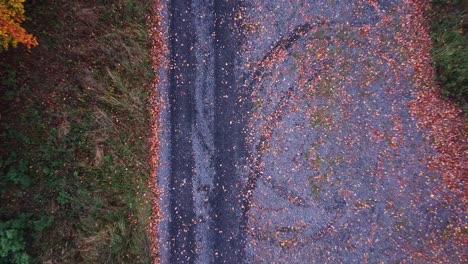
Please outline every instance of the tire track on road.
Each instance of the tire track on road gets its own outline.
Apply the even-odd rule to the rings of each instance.
[[[214,187],[210,200],[215,234],[214,239],[214,246],[215,262],[234,263],[241,263],[243,254],[243,243],[241,226],[242,220],[242,183],[239,168],[248,155],[245,140],[244,130],[247,126],[247,120],[248,105],[238,102],[248,102],[245,97],[247,93],[242,87],[235,73],[236,67],[235,62],[241,48],[242,40],[242,33],[240,29],[240,21],[236,20],[236,15],[240,8],[240,1],[214,1],[215,25],[214,31],[215,41],[215,92],[214,141],[215,145],[214,166],[215,170]]]
[[[242,195],[243,181],[242,170],[245,166],[248,154],[245,141],[250,99],[245,98],[251,94],[243,88],[240,80],[237,76],[235,63],[239,55],[243,36],[236,15],[240,9],[240,1],[220,1],[187,0],[183,1],[168,1],[169,30],[168,28],[170,58],[168,76],[168,99],[170,136],[169,140],[170,166],[168,178],[168,234],[166,243],[168,247],[168,263],[242,263],[244,243],[242,227]]]
[[[171,17],[169,29],[170,41],[169,95],[170,125],[170,143],[171,147],[169,188],[170,192],[169,204],[170,216],[169,225],[170,263],[191,262],[195,246],[194,240],[195,236],[194,222],[195,216],[193,197],[193,187],[192,182],[195,164],[192,146],[192,130],[195,119],[195,84],[196,70],[195,65],[196,59],[191,50],[195,43],[195,38],[193,20],[185,14],[191,14],[191,6],[189,1],[170,1],[169,10]]]

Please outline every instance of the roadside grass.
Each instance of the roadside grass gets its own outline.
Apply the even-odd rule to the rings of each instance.
[[[150,41],[147,31],[146,20],[150,7],[150,1],[128,0],[89,0],[67,1],[42,0],[27,4],[27,15],[30,19],[25,27],[38,38],[39,46],[30,51],[20,48],[2,53],[0,57],[0,199],[4,201],[0,205],[0,263],[150,263],[150,241],[147,229],[151,211],[151,193],[147,186],[151,167],[148,161],[150,128],[147,101],[149,95],[147,89],[153,77],[150,59]]]
[[[437,79],[442,85],[442,93],[445,97],[454,99],[456,103],[460,105],[466,114],[468,111],[468,32],[468,22],[466,19],[468,5],[466,1],[446,0],[432,1],[433,6],[432,21],[433,21],[431,35],[435,42],[432,52],[433,63],[437,71]]]

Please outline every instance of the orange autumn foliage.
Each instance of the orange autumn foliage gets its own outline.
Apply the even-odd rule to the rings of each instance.
[[[38,45],[37,39],[31,34],[27,33],[25,29],[21,27],[21,23],[25,22],[24,10],[24,6],[23,4],[25,0],[0,0],[0,50],[6,50],[9,46],[16,47],[19,43],[24,44],[28,48]]]

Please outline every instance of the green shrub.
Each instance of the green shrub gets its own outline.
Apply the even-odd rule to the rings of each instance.
[[[52,220],[52,218],[42,216],[39,220],[31,220],[32,214],[20,214],[17,218],[4,221],[0,221],[0,264],[7,263],[25,264],[30,262],[30,257],[26,251],[28,240],[35,236],[50,224]]]
[[[2,171],[0,171],[0,176],[5,177],[5,179],[19,186],[24,189],[30,186],[31,182],[31,178],[27,175],[28,169],[27,162],[24,160],[20,160],[17,166],[10,166],[8,170],[4,176]],[[0,168],[2,168],[2,162],[0,159]]]

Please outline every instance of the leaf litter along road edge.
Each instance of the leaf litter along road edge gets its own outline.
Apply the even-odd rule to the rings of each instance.
[[[163,50],[165,49],[163,37],[161,30],[161,0],[153,0],[153,3],[151,7],[151,12],[147,19],[149,26],[149,33],[151,40],[151,58],[152,68],[155,73],[154,78],[148,87],[149,95],[150,93],[148,104],[149,110],[151,114],[150,127],[151,131],[150,148],[150,160],[151,172],[147,183],[150,191],[152,192],[151,201],[147,201],[151,204],[151,218],[149,222],[148,231],[150,235],[151,246],[150,246],[152,261],[153,264],[160,264],[158,226],[159,226],[161,215],[159,204],[160,193],[157,184],[157,169],[160,164],[159,153],[160,140],[159,142],[160,124],[161,102],[157,87],[159,80],[159,75],[157,73],[162,63]]]

